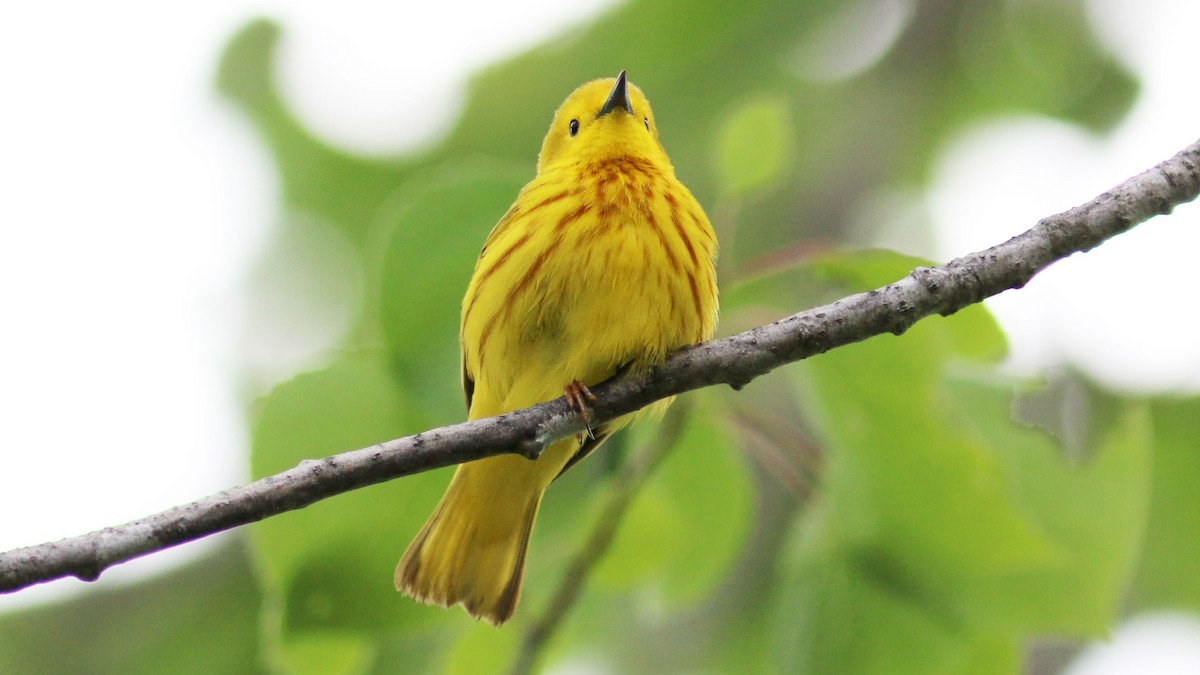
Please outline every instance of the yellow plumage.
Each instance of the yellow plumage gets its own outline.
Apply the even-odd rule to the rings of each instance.
[[[608,379],[623,367],[637,371],[662,362],[672,350],[710,338],[716,321],[715,238],[707,217],[689,191],[678,180],[659,139],[652,112],[644,95],[621,76],[587,83],[571,94],[557,111],[539,156],[537,173],[487,238],[463,302],[461,332],[463,374],[470,419],[489,417],[567,395],[585,413],[586,386]],[[563,470],[596,447],[622,420],[594,430],[595,438],[568,438],[551,445],[536,462],[511,454],[460,465],[436,510],[401,559],[394,576],[397,588],[421,601],[447,607],[460,603],[474,616],[499,625],[511,617],[519,598],[527,545],[543,492]]]

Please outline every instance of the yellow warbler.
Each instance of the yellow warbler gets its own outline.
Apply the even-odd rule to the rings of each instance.
[[[537,173],[487,237],[463,302],[460,333],[464,385],[470,419],[494,416],[566,395],[573,408],[588,422],[589,384],[599,383],[624,368],[639,371],[662,362],[672,350],[710,338],[717,318],[716,239],[707,218],[692,194],[679,182],[658,137],[654,116],[643,93],[620,76],[593,81],[575,90],[558,109],[538,157]],[[470,614],[499,625],[511,617],[520,596],[526,550],[542,495],[555,478],[596,447],[625,420],[592,429],[589,436],[557,441],[534,462],[514,453],[461,464],[437,507],[400,561],[395,574],[396,588],[423,602],[448,607],[461,603]]]

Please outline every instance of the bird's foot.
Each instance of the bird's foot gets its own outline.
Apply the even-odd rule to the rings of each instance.
[[[592,418],[589,405],[597,400],[596,396],[589,390],[587,386],[577,380],[574,380],[564,387],[564,395],[571,410],[578,414],[583,421],[589,438],[595,439],[591,424]]]

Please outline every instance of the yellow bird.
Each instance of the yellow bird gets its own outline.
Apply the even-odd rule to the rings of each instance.
[[[716,239],[708,219],[691,193],[679,181],[658,136],[655,118],[643,93],[620,76],[592,81],[576,89],[558,109],[538,156],[537,173],[487,237],[463,302],[461,320],[462,375],[470,419],[489,417],[565,396],[588,424],[589,388],[623,370],[644,371],[680,347],[705,340],[712,336],[717,315]],[[511,618],[520,596],[527,547],[543,493],[555,478],[598,446],[624,419],[591,430],[588,436],[556,441],[535,462],[513,453],[461,464],[435,511],[405,553],[395,571],[395,587],[420,601],[446,607],[461,603],[470,614],[498,625]]]

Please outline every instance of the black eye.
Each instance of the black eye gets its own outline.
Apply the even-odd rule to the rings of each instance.
[[[645,126],[648,132],[650,128],[648,117],[645,117],[644,120]]]
[[[579,121],[576,119],[571,119],[569,125],[569,132],[572,137],[578,134],[579,127]]]

